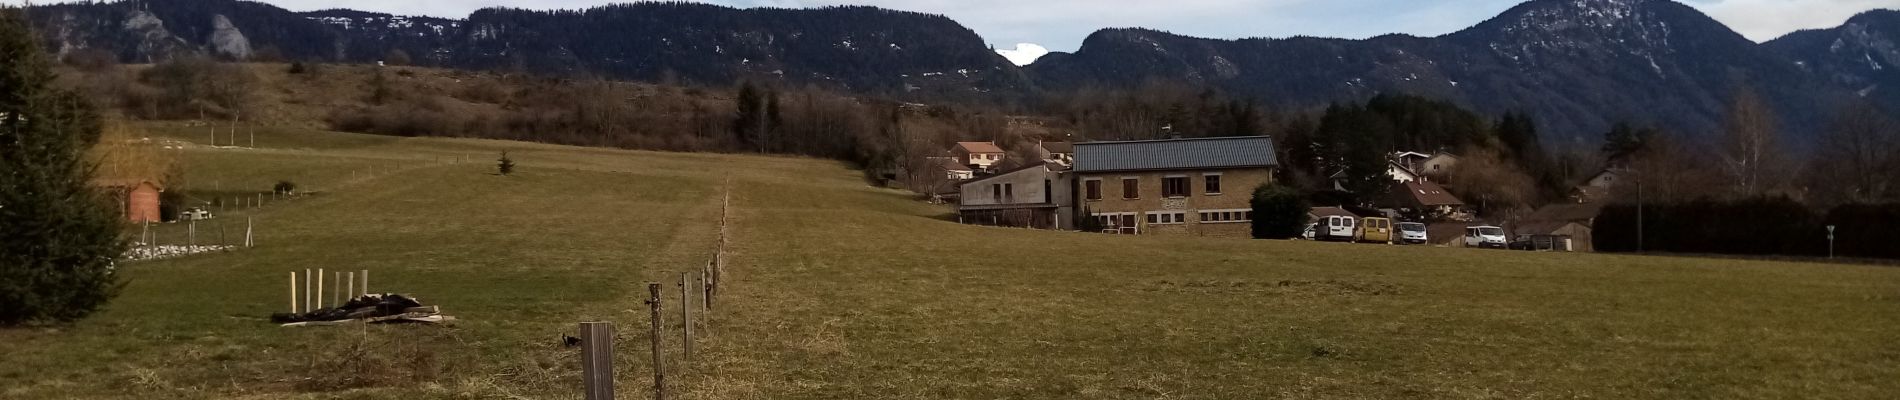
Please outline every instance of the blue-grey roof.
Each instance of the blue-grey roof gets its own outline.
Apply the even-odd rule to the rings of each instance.
[[[1265,167],[1277,166],[1276,152],[1271,138],[1264,136],[1245,136],[1212,138],[1075,143],[1074,172],[1088,172]]]

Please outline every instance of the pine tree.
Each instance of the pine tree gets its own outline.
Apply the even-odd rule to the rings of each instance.
[[[97,140],[102,129],[97,115],[79,96],[48,87],[54,76],[19,10],[0,8],[0,325],[71,321],[85,317],[103,307],[121,288],[113,267],[126,248],[114,202],[89,184],[92,167],[82,153]]]
[[[511,174],[515,168],[515,163],[508,155],[506,151],[502,151],[498,160],[498,171],[500,175],[506,176]]]

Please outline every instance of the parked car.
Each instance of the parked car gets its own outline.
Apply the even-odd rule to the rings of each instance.
[[[1466,247],[1504,249],[1508,247],[1508,240],[1505,232],[1503,228],[1495,226],[1471,226],[1466,228],[1464,240]]]
[[[202,208],[192,207],[179,213],[178,220],[189,221],[207,220],[212,218],[212,215],[209,211]]]
[[[1429,244],[1428,229],[1425,224],[1416,222],[1402,222],[1398,224],[1398,231],[1400,235],[1400,242],[1407,244]]]
[[[1320,219],[1317,223],[1316,233],[1317,233],[1316,239],[1321,240],[1348,241],[1357,241],[1356,218],[1343,216],[1328,216]]]
[[[1359,241],[1391,244],[1394,240],[1394,235],[1392,221],[1386,218],[1369,217],[1361,219],[1360,224]]]
[[[1532,235],[1524,234],[1520,234],[1510,241],[1507,247],[1511,250],[1523,250],[1528,251],[1535,250],[1536,246]]]

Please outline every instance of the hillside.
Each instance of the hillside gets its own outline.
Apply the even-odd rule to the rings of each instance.
[[[1558,143],[1589,144],[1616,122],[1656,125],[1693,138],[1717,133],[1728,102],[1743,85],[1763,93],[1777,109],[1788,140],[1798,146],[1812,143],[1826,116],[1854,97],[1874,98],[1889,108],[1900,107],[1900,52],[1893,11],[1870,11],[1835,29],[1802,32],[1759,45],[1694,9],[1671,0],[1533,0],[1459,32],[1431,38],[1391,35],[1362,40],[1308,38],[1220,40],[1185,37],[1150,28],[1106,29],[1090,35],[1077,52],[1051,54],[1021,69],[991,51],[978,34],[943,16],[861,7],[739,9],[688,3],[641,3],[568,11],[483,9],[461,19],[407,17],[348,10],[296,13],[264,4],[230,0],[155,0],[44,6],[34,10],[50,48],[62,54],[104,48],[123,61],[148,62],[185,54],[210,54],[224,57],[367,63],[404,58],[420,66],[717,85],[756,80],[819,86],[912,101],[1020,105],[1040,95],[1099,87],[1132,88],[1157,80],[1189,82],[1256,99],[1283,109],[1313,109],[1335,101],[1359,101],[1379,93],[1402,92],[1450,100],[1493,116],[1514,110],[1532,112],[1546,135]]]
[[[1797,68],[1777,51],[1749,41],[1718,22],[1683,4],[1659,0],[1540,0],[1523,4],[1473,27],[1432,39],[1393,34],[1364,40],[1309,38],[1222,40],[1191,38],[1153,30],[1119,29],[1096,32],[1073,54],[1051,54],[1029,68],[1044,87],[1067,87],[1181,77],[1294,106],[1318,105],[1344,98],[1362,98],[1385,92],[1406,92],[1453,100],[1494,116],[1511,110],[1528,111],[1565,141],[1592,140],[1613,123],[1623,121],[1658,125],[1693,136],[1715,133],[1726,104],[1738,84],[1749,84],[1768,94],[1784,116],[1785,127],[1804,136],[1810,134],[1823,105],[1847,92]]]
[[[258,193],[280,179],[295,180],[316,194],[239,211],[198,226],[200,240],[239,233],[246,218],[256,220],[258,247],[232,252],[122,265],[129,285],[107,311],[67,327],[0,330],[0,395],[10,399],[125,398],[575,398],[580,390],[577,351],[558,344],[581,321],[612,321],[621,335],[615,357],[622,397],[641,397],[649,383],[644,282],[677,282],[679,272],[699,269],[714,246],[722,197],[731,195],[731,246],[722,293],[691,360],[678,354],[678,313],[664,312],[671,389],[678,399],[811,398],[1473,398],[1877,398],[1900,390],[1890,329],[1900,270],[1877,267],[1300,242],[1120,236],[965,226],[945,219],[946,209],[863,184],[857,173],[830,161],[795,158],[608,150],[486,140],[388,137],[281,128],[260,129],[255,148],[212,148],[191,125],[141,125],[151,136],[179,140],[188,176],[173,189],[193,193]],[[286,271],[371,269],[374,289],[415,295],[461,319],[450,327],[412,325],[281,328],[263,318],[285,308]],[[513,176],[494,176],[493,158],[504,149],[521,165]],[[157,226],[162,243],[183,240],[184,225]],[[677,286],[666,285],[664,305],[679,305]]]
[[[1875,98],[1886,104],[1900,104],[1900,10],[1874,10],[1855,16],[1839,27],[1828,29],[1799,31],[1763,45],[1791,55],[1798,67],[1863,96]]]
[[[1008,91],[1025,89],[1026,82],[1011,63],[989,49],[975,33],[942,16],[862,7],[835,7],[816,9],[741,9],[693,3],[644,3],[609,5],[574,11],[545,11],[499,8],[482,9],[462,19],[397,16],[350,10],[292,12],[266,4],[232,0],[153,0],[145,1],[38,6],[34,12],[51,49],[62,55],[85,48],[106,48],[128,62],[146,62],[195,53],[231,58],[372,63],[384,61],[400,50],[416,65],[481,70],[532,72],[557,76],[598,76],[651,81],[674,81],[723,85],[743,79],[782,80],[839,87],[871,93],[923,91],[942,97],[970,96],[972,87]]]

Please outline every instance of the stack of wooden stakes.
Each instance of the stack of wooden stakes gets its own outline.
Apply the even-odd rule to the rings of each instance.
[[[333,280],[325,280],[325,269],[319,268],[314,270],[306,269],[300,278],[298,273],[294,271],[289,272],[289,293],[290,313],[295,314],[303,314],[324,308],[324,294],[326,281],[330,282],[331,307],[341,306],[350,300],[369,295],[369,270],[362,270],[355,272],[336,272]]]

